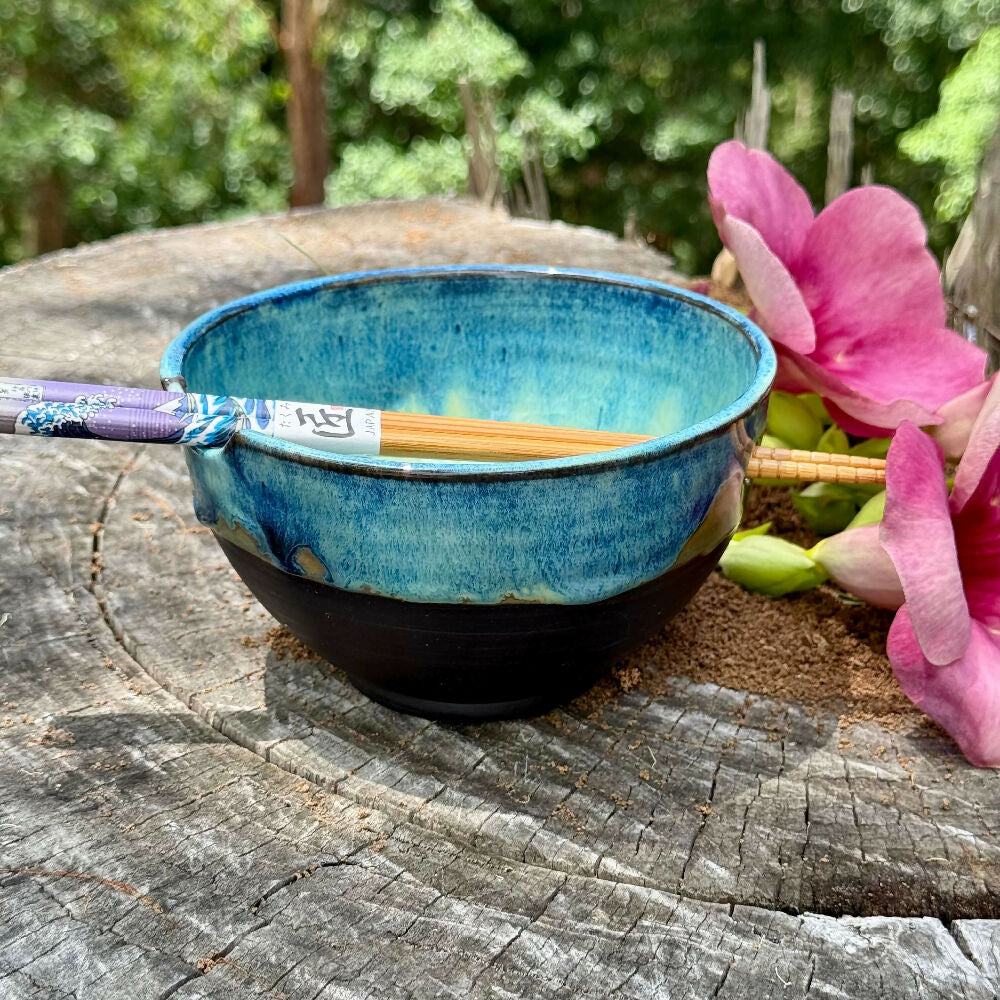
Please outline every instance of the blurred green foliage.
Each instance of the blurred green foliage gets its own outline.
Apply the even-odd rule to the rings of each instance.
[[[950,221],[959,220],[964,215],[975,192],[977,167],[987,142],[996,127],[1000,102],[1000,27],[990,29],[964,58],[958,68],[942,83],[939,110],[932,116],[901,136],[900,149],[911,159],[922,163],[938,161],[944,165],[944,175],[939,184],[935,206],[937,217]]]
[[[466,79],[479,113],[493,122],[499,171],[508,188],[519,182],[526,154],[537,156],[544,170],[554,216],[620,232],[627,220],[690,271],[706,271],[719,245],[705,206],[705,168],[712,146],[729,137],[749,98],[753,39],[765,39],[773,98],[771,147],[820,202],[826,167],[826,123],[834,84],[856,94],[855,181],[866,164],[877,181],[897,186],[922,207],[939,254],[951,243],[970,194],[976,159],[996,114],[1000,46],[994,29],[963,63],[963,56],[1000,17],[998,0],[476,0],[344,0],[326,14],[316,56],[326,67],[326,95],[334,168],[326,187],[330,204],[464,189],[470,147],[458,79]],[[67,244],[141,227],[169,225],[284,207],[291,176],[283,110],[289,91],[276,38],[277,0],[7,0],[0,7],[0,263],[16,260],[35,250],[37,221],[59,213]]]
[[[207,3],[202,0],[104,0],[100,4],[79,0],[8,0],[0,6],[0,201],[3,205],[0,256],[10,262],[27,252],[33,216],[60,206],[35,204],[34,193],[63,203],[67,242],[95,239],[128,229],[170,225],[219,216],[240,209],[277,209],[285,205],[289,171],[283,129],[281,79],[266,71],[274,48],[266,15],[247,3]]]

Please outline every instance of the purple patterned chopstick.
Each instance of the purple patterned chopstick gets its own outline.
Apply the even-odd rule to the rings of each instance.
[[[184,393],[138,388],[43,380],[0,377],[0,398],[17,399],[29,402],[49,402],[74,403],[82,396],[101,395],[115,400],[117,406],[140,409],[151,409],[184,397]]]
[[[134,442],[171,443],[204,447],[223,447],[238,431],[247,430],[320,449],[347,454],[379,455],[381,439],[381,411],[332,405],[161,391],[135,388],[27,379],[0,378],[0,433],[31,434],[58,437],[96,438]]]

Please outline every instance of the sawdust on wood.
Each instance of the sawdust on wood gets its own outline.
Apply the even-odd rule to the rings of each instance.
[[[295,636],[283,625],[276,625],[268,630],[264,637],[265,642],[279,659],[306,660],[316,660],[320,657],[304,643]]]
[[[921,712],[907,699],[893,677],[885,652],[885,638],[894,613],[847,601],[829,586],[777,600],[750,593],[715,572],[688,606],[658,639],[644,646],[626,662],[640,671],[642,688],[655,695],[668,692],[671,678],[683,675],[691,680],[835,709],[845,724],[870,720],[896,730],[923,717]]]

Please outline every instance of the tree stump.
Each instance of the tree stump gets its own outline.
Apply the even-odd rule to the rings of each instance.
[[[19,997],[532,997],[996,997],[1000,988],[1000,844],[997,839],[1000,775],[968,766],[945,735],[903,711],[893,724],[801,695],[800,672],[823,672],[828,629],[854,630],[859,656],[869,656],[858,610],[830,591],[801,602],[757,599],[715,578],[677,622],[597,690],[541,718],[470,726],[433,723],[375,705],[275,625],[251,597],[193,514],[183,460],[171,448],[30,439],[6,440],[0,478],[0,655],[0,996]],[[581,266],[677,280],[656,252],[591,230],[521,221],[463,201],[373,204],[122,237],[0,272],[0,372],[26,376],[155,385],[160,351],[182,326],[210,307],[261,288],[331,272],[400,265],[499,261]],[[749,617],[769,622],[777,685],[727,651],[745,648]],[[783,645],[783,629],[796,630],[798,647]]]

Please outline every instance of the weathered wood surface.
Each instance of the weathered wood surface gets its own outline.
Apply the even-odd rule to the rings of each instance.
[[[963,313],[954,327],[959,330],[970,325],[978,336],[978,341],[987,351],[989,357],[988,370],[994,371],[1000,368],[1000,120],[987,146],[979,169],[977,189],[971,209],[945,267],[945,285],[954,305]]]
[[[927,730],[887,732],[872,722],[843,732],[834,713],[685,680],[682,662],[666,695],[627,694],[599,703],[578,702],[536,721],[448,727],[389,712],[359,695],[333,667],[316,661],[279,657],[265,639],[270,624],[191,514],[182,462],[170,449],[18,439],[0,445],[0,659],[0,997],[11,997],[757,997],[994,997],[1000,992],[997,824],[999,776],[967,767],[946,738]],[[433,202],[375,206],[128,237],[0,273],[0,372],[154,384],[159,352],[179,327],[211,305],[259,288],[329,270],[461,260],[565,263],[670,277],[662,257],[593,232],[509,221],[472,205]]]

